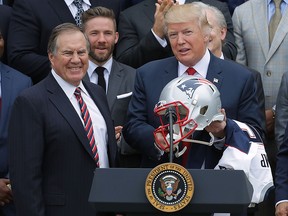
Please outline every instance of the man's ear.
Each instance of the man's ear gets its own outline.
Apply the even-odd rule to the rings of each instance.
[[[221,34],[221,40],[224,41],[227,33],[227,28],[224,27],[220,30]]]

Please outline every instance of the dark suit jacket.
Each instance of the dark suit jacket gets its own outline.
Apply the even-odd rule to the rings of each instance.
[[[6,5],[8,5],[12,7],[14,2],[14,0],[3,0],[3,4]]]
[[[275,203],[276,203],[282,200],[288,200],[288,194],[287,196],[288,186],[287,180],[288,176],[287,173],[288,165],[287,167],[288,161],[288,125],[287,123],[283,141],[279,147],[279,152],[278,150],[277,156],[275,178]]]
[[[9,58],[9,64],[20,71],[32,77],[34,83],[38,82],[48,75],[51,69],[50,67],[50,63],[47,56],[47,46],[49,37],[53,28],[62,23],[67,22],[76,23],[69,9],[63,0],[16,0],[13,6],[13,13],[11,18],[11,22],[9,30],[9,40],[7,45]],[[122,0],[90,0],[91,7],[102,6],[113,9],[117,18],[122,9]]]
[[[116,59],[135,68],[137,68],[150,61],[165,58],[173,55],[170,46],[162,47],[154,36],[151,30],[154,23],[154,14],[156,9],[155,4],[156,0],[146,0],[129,8],[120,13],[118,29],[119,33],[119,40],[116,49]],[[231,59],[236,59],[237,50],[233,33],[233,26],[231,16],[228,8],[226,4],[215,0],[202,0],[202,2],[216,7],[222,11],[226,20],[228,29],[223,49],[224,54]],[[186,3],[196,1],[194,0],[187,0]]]
[[[32,80],[28,77],[4,64],[0,62],[1,84],[1,94],[2,102],[1,111],[0,116],[1,114],[0,129],[0,178],[9,178],[9,174],[8,157],[9,159],[8,148],[7,138],[8,136],[8,125],[10,117],[11,110],[15,99],[23,89],[29,88],[32,84]],[[16,215],[15,211],[12,205],[7,205],[7,204],[3,207],[0,206],[0,216],[2,212],[6,216]]]
[[[124,125],[126,121],[127,112],[129,103],[132,96],[132,94],[128,96],[128,95],[124,97],[125,94],[133,92],[135,76],[136,74],[135,69],[129,66],[113,60],[111,71],[110,73],[108,86],[107,95],[108,104],[111,112],[111,116],[113,120],[115,126]],[[121,152],[126,154],[130,152],[135,152],[123,139],[120,143],[120,148]],[[85,80],[90,80],[86,73]],[[120,97],[118,100],[117,96]]]
[[[136,76],[134,92],[128,110],[128,122],[125,126],[123,131],[124,137],[129,144],[143,153],[143,157],[142,166],[147,167],[152,167],[165,160],[165,158],[161,161],[156,160],[158,151],[154,148],[154,139],[153,132],[160,124],[158,117],[156,117],[153,111],[156,103],[158,102],[161,91],[167,83],[178,76],[178,63],[175,57],[172,57],[155,61],[148,63],[136,70]],[[225,108],[227,117],[247,123],[255,127],[260,131],[262,130],[260,123],[260,111],[255,93],[254,79],[252,73],[244,67],[232,61],[222,60],[211,54],[211,57],[206,78],[215,84],[221,94],[222,107]],[[210,147],[196,144],[192,146],[197,146],[198,150],[190,151],[193,154],[199,153],[200,157],[199,161],[192,161],[188,162],[192,168],[200,168],[202,164],[204,157],[207,156],[206,161],[206,168],[213,168],[216,164],[221,156],[214,147]],[[209,157],[216,151],[217,158],[212,158],[209,162]],[[206,154],[206,150],[212,152]],[[193,155],[189,156],[193,159]]]
[[[12,11],[12,8],[8,6],[4,5],[0,5],[0,12],[1,16],[0,23],[0,30],[4,39],[4,43],[8,42],[7,41],[7,33],[9,24]],[[6,64],[7,62],[6,45],[4,48],[4,53],[0,60],[4,63]]]
[[[266,134],[265,136],[266,131],[266,125],[265,108],[265,99],[263,85],[261,76],[260,72],[257,71],[253,69],[249,68],[248,68],[252,73],[254,77],[255,81],[255,85],[256,95],[261,112],[261,122],[260,122],[262,127],[265,131],[264,132],[263,130],[264,134],[260,134],[263,140],[267,139],[266,138]],[[228,60],[230,59],[228,59],[224,57],[224,59]]]
[[[126,121],[126,117],[128,106],[129,103],[132,95],[130,96],[117,99],[117,96],[120,96],[127,93],[131,93],[133,90],[136,73],[135,69],[131,67],[118,62],[114,60],[113,61],[111,71],[109,78],[109,83],[107,93],[107,98],[110,110],[111,110],[111,115],[114,122],[115,126],[119,125],[123,125]]]
[[[9,130],[9,143],[11,148],[10,155],[10,172],[16,208],[19,216],[52,216],[75,215],[96,216],[96,209],[88,202],[88,198],[93,177],[96,166],[83,125],[76,111],[67,97],[52,75],[50,73],[48,77],[38,84],[25,91],[16,99],[11,116],[11,120]],[[115,167],[116,163],[117,149],[115,137],[115,131],[107,103],[106,96],[100,87],[92,83],[83,81],[84,85],[100,111],[105,120],[107,126],[108,140],[107,146],[110,167]]]
[[[240,5],[247,1],[248,0],[220,0],[218,1],[225,2],[226,2],[229,8],[229,10],[232,16],[233,13],[235,8]]]

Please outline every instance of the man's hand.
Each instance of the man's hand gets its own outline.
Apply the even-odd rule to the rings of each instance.
[[[116,140],[120,139],[122,130],[123,127],[121,126],[116,126],[115,128],[115,132]]]
[[[157,0],[159,1],[155,4],[156,6],[156,10],[154,16],[154,21],[153,30],[156,35],[162,39],[164,39],[165,35],[164,28],[164,17],[166,13],[170,8],[170,7],[174,5],[174,4],[173,0]]]
[[[9,185],[10,184],[10,180],[8,179],[0,179],[0,206],[3,206],[8,203],[12,201],[13,197],[12,199],[12,193],[11,189],[6,185]]]
[[[221,113],[225,116],[224,117],[223,121],[214,121],[210,123],[211,124],[204,129],[208,132],[211,132],[214,136],[218,138],[222,138],[225,137],[226,120],[226,116],[225,111],[224,109],[221,109]]]
[[[265,111],[266,119],[266,125],[267,137],[271,139],[275,138],[274,137],[274,130],[275,120],[273,116],[274,116],[274,114],[272,110],[273,109],[270,109]]]
[[[275,215],[278,216],[288,216],[288,202],[283,202],[279,204],[276,206],[276,208]]]
[[[169,152],[170,148],[169,150],[169,147],[165,141],[165,139],[161,133],[156,133],[155,142],[155,144],[157,148],[166,152]]]

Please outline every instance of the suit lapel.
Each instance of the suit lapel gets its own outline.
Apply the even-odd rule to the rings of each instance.
[[[57,109],[62,115],[69,124],[74,131],[76,135],[85,149],[90,155],[93,160],[93,157],[84,128],[82,123],[77,113],[71,103],[62,89],[56,81],[51,73],[50,73],[47,78],[46,82],[46,86],[48,93],[49,100],[52,102]]]
[[[175,57],[171,57],[169,63],[165,65],[164,69],[165,73],[163,73],[162,78],[160,81],[162,82],[162,85],[163,87],[169,82],[173,79],[177,78],[178,76],[178,62],[176,58]],[[160,84],[159,86],[161,86]]]
[[[124,69],[114,60],[113,61],[112,66],[109,78],[109,82],[107,94],[107,98],[110,110],[112,110],[112,108],[116,100],[117,95],[122,82],[124,77],[122,73],[120,72]]]
[[[279,47],[287,34],[288,30],[287,26],[288,18],[288,10],[286,9],[284,13],[277,29],[269,51],[268,54],[266,61],[266,63],[268,62],[275,52]]]
[[[267,29],[268,29],[268,25],[267,20],[268,20],[267,15],[267,8],[266,3],[263,3],[263,0],[260,0],[256,1],[249,1],[249,4],[251,4],[252,10],[252,16],[254,16],[253,23],[253,25],[255,28],[262,50],[262,51],[267,59],[267,57],[269,49],[269,35]],[[259,13],[259,11],[263,11],[263,13]]]
[[[213,55],[210,52],[210,62],[208,68],[207,75],[206,79],[213,83],[217,88],[218,88],[219,92],[222,84],[223,77],[221,75],[222,70],[221,69],[219,62],[216,61],[223,61],[219,59],[218,59]]]

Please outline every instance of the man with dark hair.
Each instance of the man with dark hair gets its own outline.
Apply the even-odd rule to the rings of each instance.
[[[129,103],[131,98],[134,85],[135,73],[135,69],[127,65],[121,63],[112,58],[115,45],[118,40],[118,35],[115,16],[113,10],[103,7],[94,7],[84,12],[82,16],[83,30],[90,42],[89,65],[86,78],[92,82],[102,86],[107,95],[108,102],[114,124],[119,133],[121,131],[123,126],[126,121],[126,115]],[[118,141],[120,149],[120,160],[121,166],[128,167],[139,167],[140,155],[126,143],[122,136]]]

